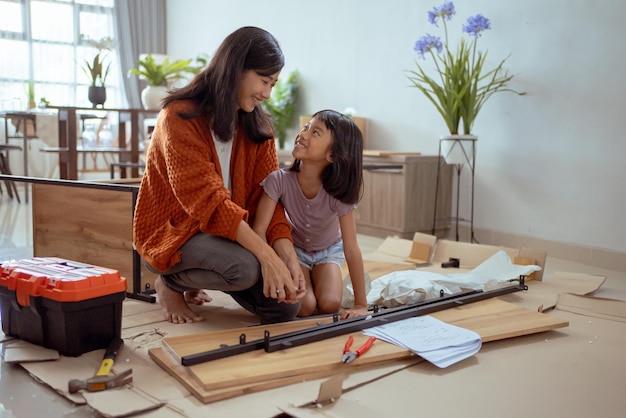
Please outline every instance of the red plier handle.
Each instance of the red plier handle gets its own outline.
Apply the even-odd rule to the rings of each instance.
[[[372,346],[376,339],[377,338],[373,336],[369,338],[364,345],[359,348],[356,352],[357,353],[357,357],[359,357],[367,351]]]
[[[354,340],[354,339],[351,335],[346,342],[344,348],[343,355],[342,359],[343,363],[350,363],[363,354],[370,348],[376,339],[376,337],[370,337],[359,349],[354,352],[349,350]]]
[[[343,354],[345,354],[350,351],[351,346],[354,340],[353,336],[349,336],[348,340],[346,342],[344,347]]]

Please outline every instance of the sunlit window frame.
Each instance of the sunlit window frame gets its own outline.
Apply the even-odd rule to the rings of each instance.
[[[87,81],[82,69],[77,65],[73,75],[73,79],[66,82],[53,82],[34,79],[35,70],[34,66],[33,47],[32,30],[30,20],[32,2],[37,0],[0,0],[4,2],[19,4],[21,8],[22,24],[22,32],[8,31],[0,26],[0,39],[23,41],[28,43],[28,70],[23,77],[9,77],[5,74],[0,73],[0,98],[4,103],[8,100],[14,100],[24,108],[28,106],[27,87],[17,89],[16,85],[28,86],[31,82],[37,91],[37,86],[62,86],[71,88],[67,96],[73,97],[73,102],[65,103],[51,103],[52,105],[69,106],[91,106],[86,100]],[[79,18],[81,12],[100,13],[108,17],[112,22],[115,17],[113,0],[38,0],[48,2],[73,6],[72,23],[74,36],[72,42],[66,42],[54,41],[49,44],[73,46],[75,56],[78,56],[78,49],[87,45],[85,41],[81,39]],[[111,73],[107,80],[107,99],[106,106],[110,108],[119,107],[122,101],[120,86],[119,75],[114,73],[118,67],[118,52],[114,50],[109,52],[109,57],[113,62]],[[35,91],[35,100],[38,105],[42,95]],[[111,37],[115,38],[114,33],[110,33]],[[41,43],[41,39],[35,42]]]

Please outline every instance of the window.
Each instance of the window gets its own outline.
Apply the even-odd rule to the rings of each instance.
[[[85,62],[92,62],[98,51],[88,40],[97,41],[107,37],[114,39],[114,9],[113,0],[0,0],[0,98],[4,104],[10,103],[13,110],[25,110],[30,100],[28,91],[33,91],[32,98],[38,104],[43,97],[53,106],[91,107],[88,97],[88,88],[91,82],[83,69]],[[107,95],[106,108],[120,108],[122,103],[120,72],[116,50],[118,45],[114,43],[113,50],[103,52],[106,65],[111,64],[106,83]]]

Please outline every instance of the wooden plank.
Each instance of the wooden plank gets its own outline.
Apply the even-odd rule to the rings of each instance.
[[[266,330],[273,335],[277,335],[314,327],[318,324],[326,324],[332,322],[332,316],[311,319],[307,319],[262,326],[255,326],[180,336],[168,337],[163,340],[164,347],[169,351],[179,360],[184,356],[203,352],[216,349],[225,344],[230,346],[239,344],[240,335],[245,334],[247,341],[262,339]]]
[[[176,379],[199,400],[204,403],[209,403],[231,398],[242,395],[285,386],[311,380],[322,378],[329,376],[328,372],[325,370],[306,373],[290,377],[256,382],[249,384],[234,386],[212,390],[205,390],[202,386],[195,378],[188,368],[182,365],[162,347],[153,348],[148,351],[150,357],[161,367]],[[420,359],[415,357],[416,362]]]
[[[325,372],[328,376],[340,368],[348,371],[356,365],[375,364],[385,361],[404,358],[410,355],[408,351],[382,341],[375,343],[366,354],[349,364],[343,364],[341,360],[344,345],[349,335],[355,337],[353,346],[357,348],[364,344],[368,338],[360,332],[343,335],[296,347],[291,349],[268,353],[263,350],[259,350],[191,366],[189,370],[205,390],[210,390],[270,380],[286,378],[314,372]]]
[[[539,313],[499,299],[495,298],[434,313],[431,315],[445,322],[475,331],[479,334],[483,343],[499,340],[547,331],[568,326],[568,321]]]
[[[132,193],[127,190],[108,190],[80,187],[73,187],[69,184],[44,184],[34,183],[32,187],[33,237],[33,255],[39,257],[54,256],[115,269],[128,281],[129,291],[143,291],[147,285],[153,289],[156,276],[141,263],[141,289],[131,289],[133,276],[133,258],[132,245],[133,223],[133,208]]]
[[[246,390],[256,391],[275,387],[294,378],[300,379],[313,373],[317,376],[329,376],[341,369],[349,371],[354,368],[414,356],[410,351],[382,341],[377,341],[365,355],[351,364],[344,365],[341,361],[343,347],[348,335],[335,337],[281,351],[270,353],[260,350],[188,367],[179,366],[177,359],[199,348],[203,351],[213,349],[224,343],[230,344],[237,341],[242,332],[252,335],[262,334],[267,327],[260,326],[177,337],[164,338],[163,343],[174,356],[175,370],[169,362],[161,360],[159,364],[180,380],[188,381],[192,376],[195,387],[201,388],[199,400],[211,397],[206,393],[233,388],[229,391],[220,392],[220,396],[230,393],[234,396]],[[495,298],[430,314],[440,320],[476,331],[485,342],[525,335],[568,326],[568,322],[514,305]],[[367,339],[361,332],[351,334],[356,338],[353,346],[357,347]],[[286,323],[273,328],[276,333],[281,326],[290,327],[295,323]],[[161,352],[150,355],[162,357]]]

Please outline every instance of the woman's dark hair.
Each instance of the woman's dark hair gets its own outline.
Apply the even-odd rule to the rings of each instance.
[[[333,138],[331,153],[333,161],[323,169],[321,177],[324,189],[332,196],[345,204],[356,204],[362,198],[363,186],[362,164],[363,158],[363,140],[361,131],[352,119],[334,110],[323,110],[315,113],[312,117],[324,123],[326,128],[330,130]],[[296,159],[289,170],[299,171],[301,161]]]
[[[252,141],[259,143],[273,137],[272,124],[268,115],[258,106],[251,112],[238,111],[238,86],[244,70],[255,70],[259,75],[267,76],[277,73],[284,67],[284,56],[277,41],[268,31],[255,27],[242,27],[226,37],[215,53],[207,67],[193,78],[188,85],[170,92],[163,102],[164,107],[176,100],[195,100],[198,104],[197,110],[179,115],[184,118],[206,117],[209,126],[221,141],[229,141],[239,123]]]

